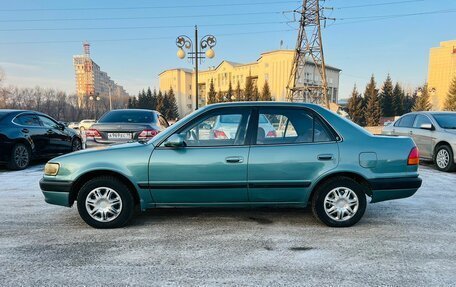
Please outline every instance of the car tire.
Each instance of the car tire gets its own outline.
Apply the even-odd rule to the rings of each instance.
[[[134,200],[130,189],[123,183],[114,177],[108,176],[94,178],[85,183],[79,191],[77,198],[77,203],[78,211],[82,219],[90,226],[101,229],[108,228],[118,228],[126,225],[131,219],[134,213]]]
[[[8,168],[12,170],[22,170],[28,167],[30,163],[31,159],[31,152],[30,148],[26,145],[22,143],[17,143],[19,144],[14,145],[11,151],[10,159],[8,163]]]
[[[366,207],[366,187],[350,178],[346,177],[335,177],[322,184],[315,192],[312,199],[312,210],[315,217],[323,223],[331,227],[348,227],[357,223],[363,217]]]
[[[74,139],[73,137],[72,144],[72,152],[77,151],[82,149],[82,142],[79,138],[75,137]]]
[[[456,170],[456,165],[454,162],[454,155],[452,149],[447,145],[442,145],[437,148],[435,153],[434,156],[434,161],[436,168],[440,171],[447,172],[451,172]]]

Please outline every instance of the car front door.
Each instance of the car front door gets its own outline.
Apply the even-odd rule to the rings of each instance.
[[[429,159],[432,159],[433,145],[435,138],[433,135],[435,133],[433,130],[423,129],[420,127],[424,124],[429,124],[432,126],[431,120],[425,115],[417,115],[413,127],[413,131],[412,136],[419,150],[421,157]]]
[[[318,176],[336,167],[338,163],[339,154],[336,134],[330,128],[319,116],[309,109],[301,108],[278,108],[266,107],[261,109],[253,118],[256,123],[256,139],[252,139],[252,145],[250,150],[248,172],[249,198],[252,203],[270,202],[293,203],[301,203],[307,201],[311,185]],[[266,126],[271,126],[273,130],[267,130]],[[264,117],[270,124],[264,124]]]
[[[51,154],[56,154],[71,151],[71,141],[72,139],[70,135],[66,133],[65,129],[59,124],[55,121],[45,116],[39,115],[38,116],[43,126],[46,130],[46,135],[49,140],[49,150]]]
[[[207,204],[219,204],[248,203],[247,186],[247,166],[249,147],[246,143],[247,126],[250,118],[250,108],[221,108],[202,115],[179,130],[176,134],[185,138],[185,146],[177,147],[165,147],[166,140],[155,149],[151,156],[149,166],[149,186],[154,199],[157,204],[166,205]],[[226,117],[229,122],[225,125],[236,125],[236,131],[234,137],[224,134],[222,130],[215,130],[214,125],[217,119]],[[217,128],[223,128],[223,119],[221,125]]]

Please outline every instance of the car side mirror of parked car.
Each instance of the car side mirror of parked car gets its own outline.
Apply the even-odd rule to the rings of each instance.
[[[431,131],[436,129],[435,128],[431,123],[423,123],[425,124],[421,124],[420,129],[431,130]]]
[[[186,146],[185,139],[185,135],[181,134],[172,134],[174,135],[170,136],[164,144],[165,147],[173,147],[175,148],[180,147],[184,147]]]

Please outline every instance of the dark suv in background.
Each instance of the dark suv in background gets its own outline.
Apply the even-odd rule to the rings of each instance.
[[[167,121],[158,111],[143,109],[122,109],[118,110],[113,110],[106,113],[94,124],[91,127],[85,134],[86,138],[86,148],[109,144],[129,142],[129,141],[148,140],[150,139],[169,126]]]
[[[9,169],[18,170],[26,168],[34,158],[51,158],[66,153],[82,149],[82,142],[80,136],[73,130],[69,128],[45,114],[33,111],[15,110],[0,110],[0,163],[6,163]]]

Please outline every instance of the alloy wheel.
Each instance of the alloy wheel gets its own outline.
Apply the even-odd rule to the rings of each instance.
[[[439,168],[444,169],[447,167],[450,161],[450,156],[447,150],[443,149],[442,149],[438,151],[436,158],[436,163]]]
[[[26,147],[22,145],[18,145],[20,146],[17,146],[14,152],[14,160],[17,166],[17,167],[21,168],[21,169],[26,167],[28,165],[29,161],[29,153]]]
[[[97,221],[102,222],[109,222],[113,220],[119,216],[122,210],[122,200],[119,194],[113,189],[106,187],[98,187],[89,192],[86,198],[85,202],[85,206],[88,213],[91,217]]]
[[[81,142],[79,140],[75,139],[76,140],[73,140],[72,146],[72,150],[75,151],[81,150]]]
[[[345,187],[338,187],[331,190],[326,196],[324,200],[324,209],[327,215],[332,219],[336,221],[344,221],[348,220],[353,217],[356,213],[359,206],[359,202],[358,197],[354,191],[349,188]]]

